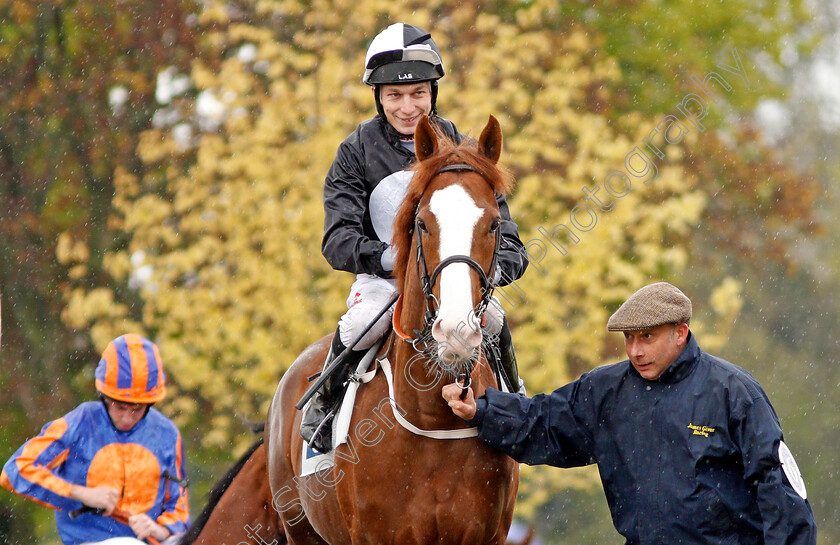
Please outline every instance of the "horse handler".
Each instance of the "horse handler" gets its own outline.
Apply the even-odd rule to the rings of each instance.
[[[23,444],[6,463],[0,476],[0,485],[15,493],[55,510],[55,518],[61,541],[67,545],[88,544],[104,542],[110,545],[140,544],[145,539],[161,541],[185,531],[190,523],[187,493],[185,488],[184,457],[181,437],[176,425],[151,406],[165,397],[165,377],[158,348],[150,340],[129,333],[112,341],[105,350],[95,372],[95,388],[100,394],[100,401],[85,402],[66,415],[45,425],[40,434]],[[127,519],[121,523],[109,516],[119,514]]]
[[[462,402],[458,383],[444,386],[442,394],[455,414],[479,428],[479,438],[521,462],[566,467],[597,464],[615,527],[628,544],[672,544],[815,545],[816,527],[803,479],[785,442],[777,415],[759,383],[745,370],[701,351],[689,327],[692,309],[691,301],[676,287],[660,281],[635,292],[608,320],[607,330],[623,332],[628,360],[594,369],[551,393],[528,398],[489,390],[476,401],[471,390]]]

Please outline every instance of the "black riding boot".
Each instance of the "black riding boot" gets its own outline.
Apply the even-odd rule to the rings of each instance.
[[[332,448],[332,423],[339,400],[343,391],[343,386],[352,370],[356,367],[366,351],[351,351],[344,359],[340,367],[334,371],[321,388],[317,391],[308,404],[303,415],[300,430],[300,434],[309,444],[312,448],[322,453],[328,453]],[[340,339],[340,334],[337,330],[332,342],[330,355],[324,365],[324,369],[346,349]]]
[[[507,319],[504,318],[499,334],[499,342],[498,346],[500,354],[501,366],[507,378],[512,393],[524,393],[524,388],[520,385],[520,381],[517,362],[511,334]]]

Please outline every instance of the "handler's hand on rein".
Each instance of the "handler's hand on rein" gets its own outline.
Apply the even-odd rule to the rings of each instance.
[[[465,420],[471,420],[476,415],[476,405],[474,395],[472,388],[468,388],[467,396],[462,401],[460,398],[462,390],[462,386],[457,383],[453,383],[444,386],[442,390],[442,397],[445,399],[455,415]]]

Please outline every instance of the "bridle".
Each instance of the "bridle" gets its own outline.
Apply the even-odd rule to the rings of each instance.
[[[477,318],[482,319],[496,286],[493,280],[498,263],[498,257],[501,244],[501,224],[495,225],[495,242],[493,255],[489,270],[485,272],[479,263],[468,255],[452,255],[442,260],[429,275],[422,239],[422,233],[426,231],[424,226],[417,216],[419,209],[419,203],[415,213],[415,222],[414,229],[418,275],[426,302],[423,331],[415,331],[419,338],[408,340],[417,351],[423,350],[416,345],[418,341],[430,338],[432,326],[439,310],[439,302],[433,293],[433,287],[444,268],[455,263],[465,263],[477,273],[482,285],[482,297],[474,311]],[[486,180],[482,174],[472,166],[465,164],[453,164],[442,167],[437,173],[467,171],[476,172]],[[461,374],[464,381],[464,393],[469,385],[470,372]]]
[[[493,256],[488,272],[485,272],[479,263],[468,255],[452,255],[439,262],[430,275],[428,271],[422,239],[422,233],[426,230],[417,216],[418,210],[415,210],[415,222],[414,226],[418,274],[423,292],[426,300],[426,313],[424,319],[424,333],[430,331],[438,310],[439,303],[433,293],[433,289],[438,277],[446,266],[456,263],[464,263],[476,271],[481,281],[483,296],[476,308],[476,317],[482,317],[489,303],[496,285],[491,281],[494,276],[501,244],[501,230],[499,224],[495,228],[495,240]],[[465,171],[477,172],[480,176],[482,174],[473,167],[466,164],[453,164],[442,167],[438,173]]]

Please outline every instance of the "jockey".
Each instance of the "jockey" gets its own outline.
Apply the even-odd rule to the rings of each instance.
[[[55,518],[61,541],[67,545],[101,542],[115,537],[114,545],[140,545],[149,536],[161,541],[185,531],[190,523],[182,441],[177,426],[151,406],[165,397],[165,377],[159,352],[155,344],[137,335],[129,334],[116,339],[107,346],[95,371],[95,386],[101,400],[83,403],[66,415],[45,425],[39,434],[22,445],[6,463],[0,476],[0,485],[15,493],[55,510]],[[116,509],[128,514],[128,526],[108,516]],[[84,512],[83,505],[100,511]]]
[[[395,251],[391,244],[394,218],[401,204],[413,173],[407,170],[416,159],[414,153],[414,129],[424,113],[436,128],[449,138],[459,142],[464,138],[452,123],[436,114],[438,80],[445,74],[440,52],[430,34],[412,25],[396,23],[379,33],[368,47],[362,81],[371,86],[378,114],[360,125],[340,146],[325,181],[324,193],[325,225],[321,251],[333,268],[357,274],[347,301],[348,311],[340,318],[327,363],[340,354],[386,304],[396,289],[393,274]],[[333,374],[304,410],[301,434],[315,450],[326,452],[331,449],[329,420],[351,369],[355,368],[364,353],[389,330],[392,311],[388,311],[371,329],[345,358],[343,367]],[[494,283],[504,286],[522,276],[528,261],[504,196],[497,195],[502,220],[502,239]],[[499,303],[493,298],[488,322],[497,324],[490,336],[499,337],[506,375],[515,391],[520,387],[509,330]]]

